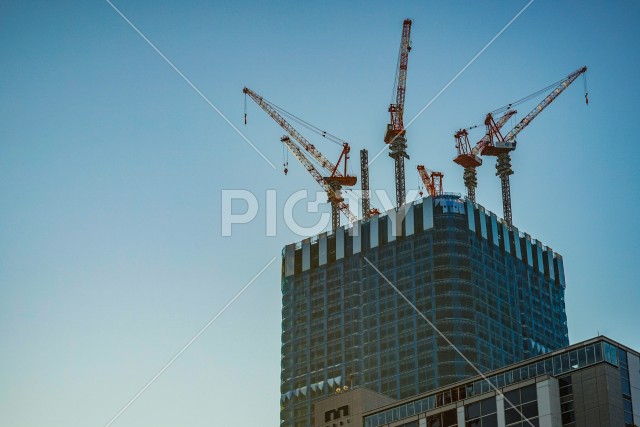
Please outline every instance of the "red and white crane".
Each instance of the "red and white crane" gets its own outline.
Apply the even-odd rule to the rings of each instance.
[[[476,168],[483,164],[480,156],[497,156],[496,175],[501,178],[503,207],[503,215],[506,222],[512,225],[512,214],[509,176],[512,175],[510,152],[515,150],[517,142],[515,138],[538,115],[581,75],[588,71],[586,66],[578,69],[559,81],[540,90],[535,93],[487,114],[485,119],[486,135],[472,147],[469,141],[468,132],[469,128],[460,130],[454,134],[458,154],[454,162],[464,167],[464,182],[467,189],[469,199],[475,201],[475,190],[477,186],[477,173]],[[512,107],[518,105],[546,92],[550,93],[512,129],[504,137],[501,129],[516,112]],[[588,97],[585,84],[585,99],[588,105]],[[495,114],[502,114],[497,120],[493,119]]]
[[[403,23],[403,27],[399,52],[399,57],[394,86],[395,99],[390,105],[388,110],[390,114],[390,122],[387,127],[384,139],[385,143],[389,144],[389,156],[395,160],[395,171],[396,203],[398,207],[402,206],[405,202],[406,195],[405,186],[405,177],[404,158],[409,159],[406,149],[407,147],[406,132],[404,127],[403,118],[405,100],[408,59],[408,55],[411,49],[410,40],[410,36],[412,21],[406,18]]]
[[[342,146],[342,150],[338,160],[335,164],[330,161],[312,144],[297,131],[280,113],[284,111],[245,86],[243,92],[250,97],[292,137],[284,136],[281,140],[289,150],[302,164],[322,188],[327,192],[328,200],[332,206],[332,228],[334,232],[340,225],[340,211],[346,216],[350,222],[355,222],[358,218],[350,210],[340,193],[343,186],[354,186],[357,181],[357,177],[348,174],[347,166],[350,150],[349,144],[345,141],[304,122],[309,127],[326,138]],[[321,170],[325,171],[324,175],[314,166],[312,162],[316,163]],[[340,169],[342,163],[342,172]]]
[[[443,173],[440,172],[427,170],[424,165],[418,165],[417,169],[421,179],[429,195],[433,197],[443,194]],[[422,191],[420,191],[420,196],[422,196]]]
[[[506,222],[510,225],[512,224],[512,217],[510,183],[509,176],[514,173],[511,167],[511,159],[510,152],[515,150],[517,142],[515,137],[523,130],[548,106],[581,75],[587,71],[587,67],[583,66],[570,74],[565,78],[554,84],[553,90],[513,128],[503,137],[499,127],[493,119],[492,113],[488,114],[485,120],[485,124],[487,127],[488,142],[481,147],[480,154],[484,156],[497,156],[496,169],[496,175],[500,177],[502,190],[503,212],[503,216]],[[585,92],[585,100],[588,105],[588,94]]]
[[[477,167],[482,166],[482,160],[480,157],[480,151],[491,140],[488,133],[472,147],[469,141],[468,134],[468,129],[461,129],[454,134],[456,141],[456,148],[458,152],[458,156],[454,160],[454,162],[464,167],[464,172],[463,177],[465,186],[467,189],[468,198],[475,202],[475,190],[477,186]],[[500,129],[516,112],[516,110],[508,110],[495,123],[495,128]]]

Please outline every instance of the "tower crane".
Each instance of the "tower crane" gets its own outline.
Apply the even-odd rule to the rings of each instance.
[[[472,147],[469,141],[468,132],[471,128],[461,129],[454,134],[458,155],[454,160],[454,162],[464,167],[464,172],[463,177],[465,186],[467,189],[468,198],[475,202],[475,190],[477,186],[477,167],[482,166],[482,160],[480,157],[480,151],[490,140],[490,135],[487,134]],[[495,128],[500,129],[517,111],[509,109],[495,123]]]
[[[281,140],[312,176],[316,181],[327,193],[328,199],[332,206],[332,230],[335,231],[339,226],[339,214],[336,212],[341,212],[347,217],[350,222],[356,222],[358,219],[356,215],[351,212],[348,205],[344,200],[340,193],[341,185],[335,185],[334,181],[328,177],[323,177],[321,173],[317,170],[311,162],[302,152],[295,142],[291,141],[290,136],[283,136]]]
[[[514,173],[511,167],[511,161],[510,152],[515,150],[517,142],[515,137],[524,129],[549,105],[567,88],[581,75],[587,71],[587,67],[583,66],[570,74],[565,78],[550,86],[555,86],[551,92],[532,110],[512,129],[503,137],[498,126],[498,122],[494,121],[492,113],[488,114],[485,120],[485,124],[487,128],[488,139],[480,149],[480,154],[484,156],[497,156],[496,169],[496,175],[500,177],[502,189],[503,211],[503,215],[506,222],[510,225],[512,224],[512,217],[510,187],[509,176]],[[588,105],[588,94],[585,92],[585,99]]]
[[[427,170],[424,165],[418,165],[417,169],[423,183],[429,195],[434,197],[443,194],[443,185],[442,181],[444,176],[441,172],[431,171]],[[420,192],[421,197],[423,192]]]
[[[396,203],[398,207],[405,203],[405,178],[404,159],[410,159],[405,149],[407,148],[403,118],[405,98],[408,57],[411,48],[410,44],[411,20],[406,18],[403,23],[403,27],[399,52],[399,57],[394,86],[395,98],[395,104],[392,100],[388,110],[390,114],[390,122],[387,126],[386,133],[384,139],[385,143],[389,144],[389,156],[395,160],[395,167]]]
[[[245,87],[242,92],[250,97],[296,141],[284,136],[281,140],[327,193],[328,199],[332,206],[332,228],[334,232],[340,225],[339,213],[343,212],[351,222],[357,221],[357,217],[349,209],[347,204],[341,196],[340,192],[343,186],[352,186],[356,184],[357,180],[356,176],[348,175],[347,166],[350,150],[349,144],[345,141],[315,127],[297,118],[296,119],[331,141],[343,147],[338,161],[334,164],[330,161],[312,144],[305,138],[282,116],[279,111],[291,115],[268,101],[249,88]],[[323,176],[315,167],[307,156],[301,151],[300,147],[327,173]],[[340,171],[341,162],[343,167]]]

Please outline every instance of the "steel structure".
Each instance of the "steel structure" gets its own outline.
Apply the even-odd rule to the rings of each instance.
[[[406,196],[405,187],[405,176],[404,159],[410,159],[406,151],[407,145],[403,120],[404,106],[405,102],[408,55],[411,49],[410,42],[410,34],[412,21],[406,18],[403,23],[403,27],[399,54],[398,67],[396,73],[394,88],[395,96],[395,102],[391,103],[388,110],[390,114],[390,122],[387,126],[386,133],[384,139],[385,143],[389,144],[389,156],[395,160],[395,166],[396,203],[398,207],[404,204]]]
[[[443,194],[443,173],[435,171],[430,171],[426,169],[424,165],[418,165],[417,170],[424,185],[429,195],[435,197]],[[420,192],[421,197],[423,192]]]
[[[335,180],[330,177],[323,177],[321,173],[317,170],[311,162],[302,152],[295,142],[293,142],[288,136],[284,136],[280,139],[287,147],[297,160],[303,165],[316,181],[325,191],[332,206],[332,230],[336,230],[340,226],[339,217],[340,211],[347,217],[350,222],[356,222],[358,219],[356,215],[351,212],[348,205],[341,195],[341,185]]]
[[[343,212],[350,222],[357,221],[357,216],[350,211],[347,204],[341,196],[340,192],[343,186],[354,186],[357,181],[356,177],[348,174],[347,170],[350,148],[348,143],[326,132],[321,132],[322,136],[342,146],[342,150],[338,161],[334,164],[330,161],[312,144],[297,131],[279,112],[277,107],[249,88],[245,87],[242,92],[249,96],[293,138],[295,142],[288,137],[280,139],[328,194],[328,200],[332,206],[332,228],[334,232],[340,225],[339,213]],[[316,168],[311,161],[301,150],[298,145],[327,173],[323,176]],[[341,162],[343,166],[343,171],[340,171]]]
[[[369,179],[368,158],[368,150],[363,149],[360,151],[361,173],[361,188],[362,194],[361,196],[362,212],[363,217],[366,221],[371,216],[370,199]]]
[[[477,187],[477,172],[476,168],[482,165],[482,160],[480,157],[480,151],[491,140],[488,133],[471,148],[468,136],[468,129],[461,129],[454,134],[456,142],[456,148],[458,152],[458,156],[454,160],[454,162],[464,167],[464,172],[463,176],[465,186],[467,189],[468,198],[475,202],[475,190]],[[516,112],[516,110],[507,110],[498,120],[495,127],[499,130]]]
[[[565,78],[557,83],[556,87],[510,131],[503,138],[497,123],[493,118],[492,112],[488,114],[485,120],[488,139],[480,149],[480,154],[484,156],[497,156],[496,169],[496,175],[500,177],[502,190],[503,210],[503,215],[506,222],[510,225],[512,224],[512,212],[509,176],[514,173],[511,167],[511,159],[510,152],[515,150],[517,142],[515,137],[523,130],[549,105],[581,75],[587,71],[587,67],[583,66],[570,74]]]

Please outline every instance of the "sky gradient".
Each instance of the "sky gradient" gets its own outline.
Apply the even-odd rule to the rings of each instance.
[[[316,183],[291,156],[287,177],[282,172],[281,128],[248,99],[248,125],[243,125],[244,86],[351,143],[353,170],[359,171],[358,149],[382,150],[403,18],[413,19],[405,117],[413,117],[528,3],[523,1],[373,2],[286,2],[118,1],[113,2],[191,81],[194,85],[278,167],[276,171],[104,1],[0,2],[0,115],[0,426],[104,426],[186,343],[274,257],[279,257],[112,426],[237,426],[278,424],[280,359],[280,254],[284,245],[302,239],[286,228],[281,215],[287,197],[301,189],[316,191]],[[566,301],[571,343],[602,334],[640,350],[637,315],[640,292],[635,268],[640,262],[638,145],[635,136],[640,93],[639,2],[556,2],[537,0],[408,128],[407,191],[418,187],[417,163],[443,172],[445,191],[463,193],[462,170],[451,161],[455,154],[453,133],[459,128],[481,123],[486,112],[530,94],[586,64],[590,103],[586,107],[580,78],[520,135],[511,181],[514,224],[563,255],[567,280]],[[253,222],[235,228],[232,237],[221,237],[221,197],[223,190],[249,189],[260,202],[259,216]],[[500,185],[490,158],[479,171],[478,202],[501,217]],[[393,163],[385,153],[370,166],[371,186],[393,192]],[[277,190],[277,235],[266,236],[265,194]],[[338,148],[304,132],[332,160],[340,154]],[[318,216],[297,208],[300,223],[312,224]],[[520,107],[521,118],[535,103]]]

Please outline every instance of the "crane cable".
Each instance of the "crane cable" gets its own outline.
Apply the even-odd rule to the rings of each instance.
[[[543,88],[525,97],[511,103],[505,105],[494,110],[490,112],[493,116],[503,113],[512,108],[530,100],[543,94],[558,86],[568,78],[564,78]],[[583,80],[586,104],[588,105],[588,95],[587,86],[586,73],[583,73]],[[472,126],[467,127],[465,130],[471,130],[484,125],[480,124],[477,124]]]
[[[288,174],[289,152],[287,148],[286,149],[285,144],[286,143],[282,142],[282,146],[283,154],[282,152],[283,158],[283,171],[286,176]]]
[[[308,129],[336,144],[336,145],[343,146],[348,143],[340,138],[330,133],[319,128],[300,118],[280,107],[267,100],[263,99],[263,101],[283,115],[295,122]]]
[[[590,104],[589,103],[588,92],[587,80],[586,76],[586,72],[584,73],[583,74],[583,79],[584,93],[586,105]]]
[[[525,97],[494,110],[490,114],[495,115],[505,112],[515,106],[519,105],[532,99],[542,94],[547,92],[561,84],[567,78],[564,78],[543,88]]]
[[[336,144],[344,147],[348,142],[328,132],[321,129],[298,117],[284,109],[263,98],[261,100],[280,113],[293,121]],[[247,123],[247,95],[245,92],[244,109],[244,120],[245,126]]]

